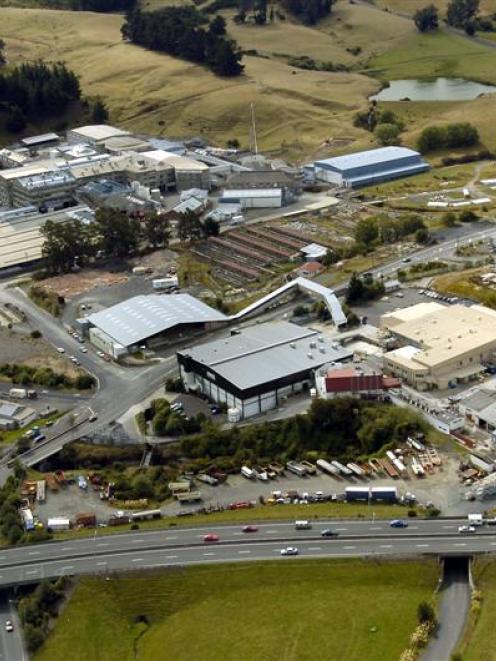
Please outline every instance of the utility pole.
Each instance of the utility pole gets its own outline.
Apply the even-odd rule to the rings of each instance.
[[[254,105],[255,104],[251,103],[251,138],[250,142],[252,149],[250,150],[254,151],[255,155],[258,155],[258,148],[256,131],[255,112]]]

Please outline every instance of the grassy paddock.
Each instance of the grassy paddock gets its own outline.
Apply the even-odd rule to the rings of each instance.
[[[313,661],[318,658],[334,661],[396,661],[405,647],[416,622],[416,609],[419,602],[431,598],[438,578],[438,567],[434,561],[416,562],[391,562],[352,560],[299,560],[287,563],[271,562],[195,567],[167,572],[144,573],[106,580],[102,578],[85,578],[80,581],[48,641],[35,657],[35,661],[86,661],[91,658],[100,661],[130,660],[154,661],[161,659],[215,661],[252,661],[257,658],[266,661]],[[135,623],[139,615],[146,623]]]
[[[441,276],[435,279],[434,288],[442,294],[453,295],[460,297],[465,297],[479,302],[491,308],[496,308],[496,290],[490,287],[479,285],[472,281],[475,276],[491,271],[491,266],[487,265],[486,267],[471,269],[461,272],[452,273]]]

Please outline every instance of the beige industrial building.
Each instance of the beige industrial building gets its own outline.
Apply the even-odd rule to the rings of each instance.
[[[86,182],[110,177],[121,183],[128,184],[135,181],[151,189],[165,190],[175,188],[182,190],[194,187],[201,188],[209,188],[209,166],[194,159],[159,150],[152,150],[140,153],[132,152],[115,156],[101,154],[68,162],[62,158],[57,158],[35,161],[28,164],[0,171],[0,206],[19,207],[33,205],[37,207],[44,205],[57,208],[72,200],[75,189]]]
[[[496,356],[496,311],[477,305],[467,307],[460,305],[445,306],[432,302],[416,305],[383,315],[381,319],[381,327],[394,337],[399,347],[384,354],[384,370],[419,390],[442,389],[475,379],[484,369],[483,363],[494,360]]]

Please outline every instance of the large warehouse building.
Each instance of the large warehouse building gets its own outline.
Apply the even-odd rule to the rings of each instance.
[[[424,172],[430,168],[429,164],[424,161],[419,153],[413,150],[403,147],[389,146],[345,155],[314,162],[315,179],[329,183],[349,188],[371,185]]]
[[[416,305],[384,315],[381,319],[381,326],[389,332],[402,346],[384,355],[384,370],[419,390],[443,389],[475,379],[484,369],[484,362],[494,360],[496,355],[496,311],[477,305],[466,307],[462,305],[445,306],[431,302]]]
[[[92,344],[115,359],[137,350],[143,345],[150,348],[166,344],[168,340],[177,341],[183,332],[190,330],[208,330],[220,322],[225,323],[227,318],[223,314],[188,294],[169,296],[151,295],[136,296],[77,321],[79,326],[88,333]]]
[[[314,372],[324,364],[352,358],[353,351],[328,340],[312,329],[300,327],[288,322],[269,322],[234,332],[228,337],[181,351],[177,354],[181,376],[187,391],[203,393],[213,401],[226,404],[229,408],[238,410],[240,418],[247,418],[275,408],[289,395],[300,392],[313,384]]]

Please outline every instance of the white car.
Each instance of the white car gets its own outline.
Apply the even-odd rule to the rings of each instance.
[[[80,349],[81,352],[83,353],[87,353],[87,348],[85,346],[81,346]]]
[[[280,554],[283,556],[294,556],[298,555],[298,549],[295,547],[288,547],[281,549]]]
[[[8,619],[5,623],[5,630],[8,632],[12,632],[14,629],[12,622],[9,620]]]
[[[476,533],[476,529],[474,526],[468,525],[461,525],[463,526],[459,526],[458,531],[459,533],[466,534],[472,534]]]
[[[62,347],[57,347],[57,352],[59,352],[61,354],[65,353],[65,349]]]

